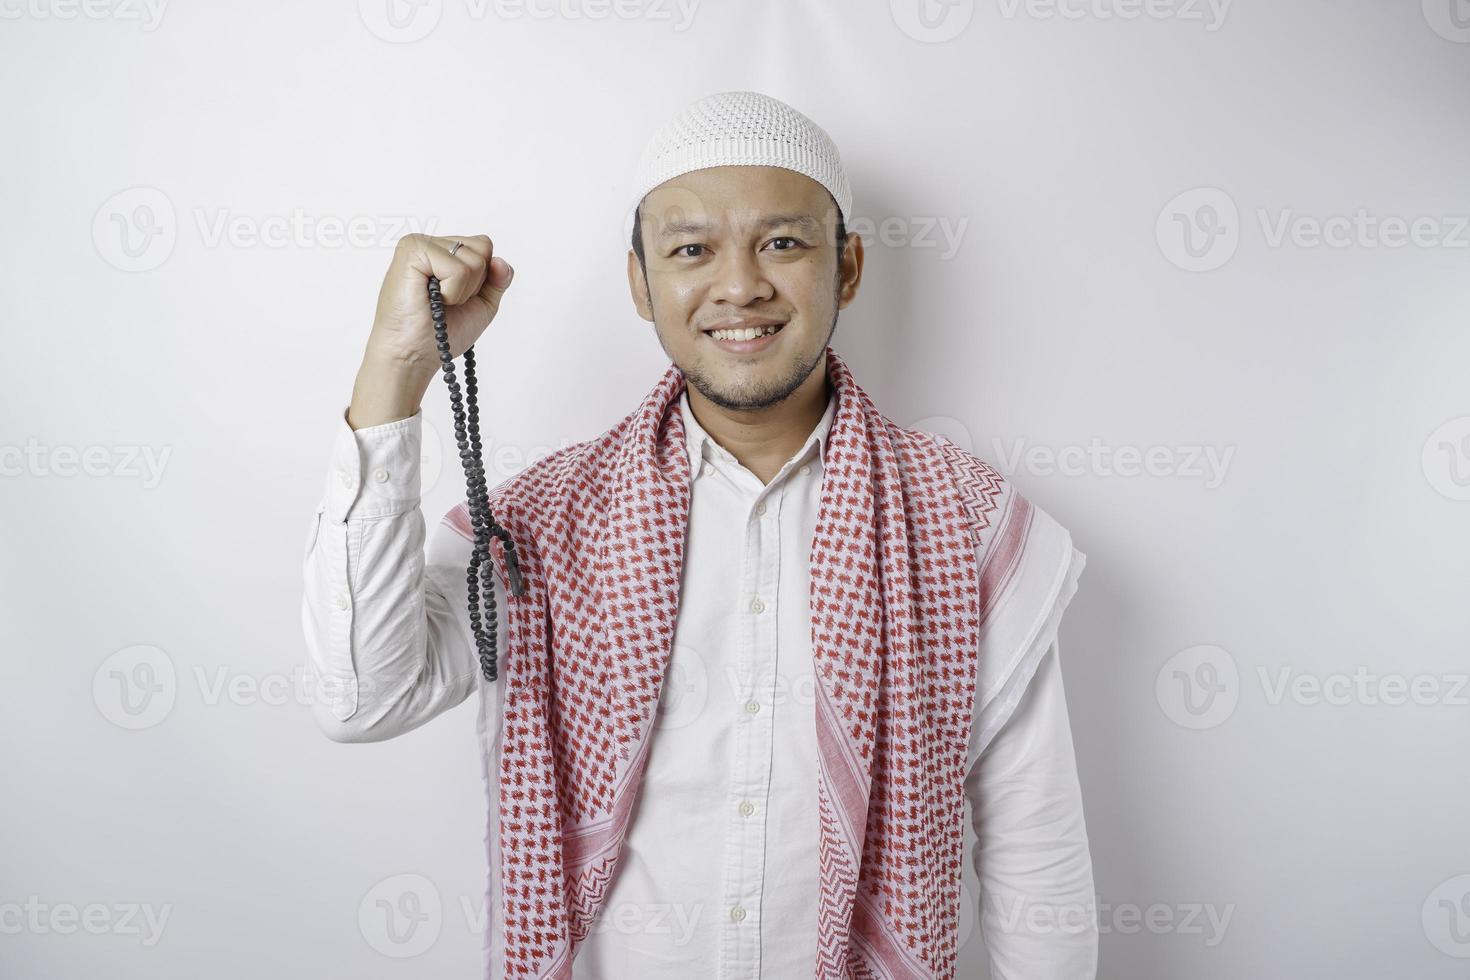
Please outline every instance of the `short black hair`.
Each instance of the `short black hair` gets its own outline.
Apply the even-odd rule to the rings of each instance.
[[[646,262],[643,242],[641,236],[641,202],[634,212],[631,239],[631,246],[646,276]],[[846,245],[848,236],[843,215],[839,206],[837,212],[836,242],[839,253],[839,262]]]

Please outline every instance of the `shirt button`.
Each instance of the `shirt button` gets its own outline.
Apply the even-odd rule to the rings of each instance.
[[[760,707],[759,702],[752,700],[745,703],[745,710],[750,713],[755,713],[759,711]]]
[[[349,601],[347,597],[339,594],[335,600],[336,607],[340,610],[346,610],[349,606]]]
[[[763,611],[765,607],[765,604],[758,597],[752,600],[750,607],[752,611],[759,613]]]
[[[757,515],[765,515],[767,508],[766,503],[763,501],[757,505],[756,510]]]
[[[388,478],[388,474],[386,470],[382,468],[379,468],[374,471],[374,477],[376,481],[380,483],[387,482]]]
[[[809,475],[811,471],[811,467],[808,465],[804,465],[799,468],[799,473],[803,475]]]
[[[748,801],[745,801],[741,803],[739,808],[741,813],[746,816],[750,816],[754,811],[754,805]]]
[[[741,921],[745,918],[746,912],[741,906],[736,906],[731,909],[730,914],[731,919],[737,922]]]

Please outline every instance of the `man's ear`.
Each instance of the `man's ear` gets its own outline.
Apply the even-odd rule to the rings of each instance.
[[[627,271],[630,293],[639,316],[652,323],[654,318],[649,299],[649,295],[646,277],[634,251],[630,248],[627,254]]]
[[[863,238],[859,235],[850,231],[845,249],[839,260],[838,287],[838,309],[844,308],[850,304],[857,293],[862,275],[864,261]]]

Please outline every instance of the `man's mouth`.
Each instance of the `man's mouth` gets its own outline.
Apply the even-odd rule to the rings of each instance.
[[[748,327],[712,330],[705,333],[715,341],[749,341],[778,332],[784,327],[785,323],[776,323],[767,325]]]
[[[758,320],[747,326],[730,326],[704,331],[704,335],[723,351],[734,354],[752,354],[762,351],[776,343],[776,336],[785,327],[785,322],[771,322],[767,320]]]

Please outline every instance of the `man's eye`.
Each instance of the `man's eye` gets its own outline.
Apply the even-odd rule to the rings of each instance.
[[[681,246],[675,249],[675,254],[680,255],[684,249],[694,248],[699,249],[703,249],[704,245],[694,243],[683,246]],[[697,257],[690,255],[684,255],[680,257]]]
[[[793,247],[798,246],[802,243],[799,240],[791,236],[780,236],[771,240],[773,242],[788,241],[793,243]],[[793,249],[787,248],[778,248],[777,251],[787,251]]]

